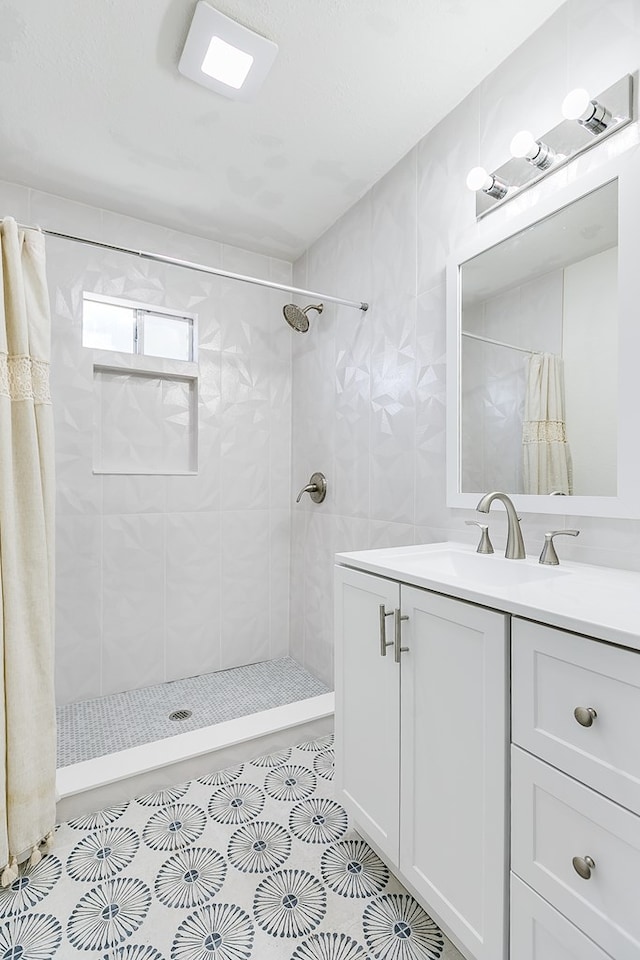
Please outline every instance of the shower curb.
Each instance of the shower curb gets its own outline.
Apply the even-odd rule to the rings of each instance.
[[[143,794],[221,770],[228,766],[331,732],[333,728],[334,694],[328,693],[131,748],[115,753],[59,768],[56,777],[58,822],[85,815]]]

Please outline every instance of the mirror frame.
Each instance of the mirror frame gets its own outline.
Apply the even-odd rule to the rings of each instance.
[[[475,509],[479,498],[489,491],[466,493],[460,491],[461,465],[461,376],[461,268],[464,263],[613,180],[618,179],[618,444],[616,497],[526,495],[503,491],[511,496],[518,512],[593,517],[640,518],[640,349],[640,148],[636,145],[619,156],[580,176],[569,168],[567,176],[577,178],[524,211],[492,223],[482,222],[482,236],[452,255],[447,265],[447,398],[446,453],[447,507]]]

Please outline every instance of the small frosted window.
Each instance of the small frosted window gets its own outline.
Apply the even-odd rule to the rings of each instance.
[[[92,300],[85,298],[83,306],[83,346],[99,349],[119,351],[129,353],[135,353],[136,322],[136,311],[130,307]]]
[[[142,351],[145,355],[189,361],[192,359],[192,336],[193,324],[192,319],[144,312],[142,319]]]
[[[193,317],[170,313],[162,313],[145,306],[85,294],[83,301],[83,346],[92,348],[185,361],[195,361],[195,322]]]

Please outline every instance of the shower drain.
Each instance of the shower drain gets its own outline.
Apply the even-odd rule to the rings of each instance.
[[[169,714],[169,720],[176,721],[182,721],[187,719],[192,716],[192,711],[187,709],[180,709],[173,712]]]

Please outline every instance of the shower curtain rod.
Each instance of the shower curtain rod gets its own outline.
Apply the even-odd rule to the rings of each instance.
[[[115,252],[124,253],[155,262],[182,267],[187,269],[248,283],[299,295],[322,301],[329,302],[351,307],[366,312],[370,306],[367,302],[344,299],[275,282],[236,273],[194,262],[166,256],[146,251],[133,249],[63,233],[39,227],[31,227],[19,223],[20,228],[39,230],[44,235],[67,240]]]
[[[462,330],[461,335],[469,338],[490,344],[522,352],[531,355],[537,352],[532,350],[490,338]]]

